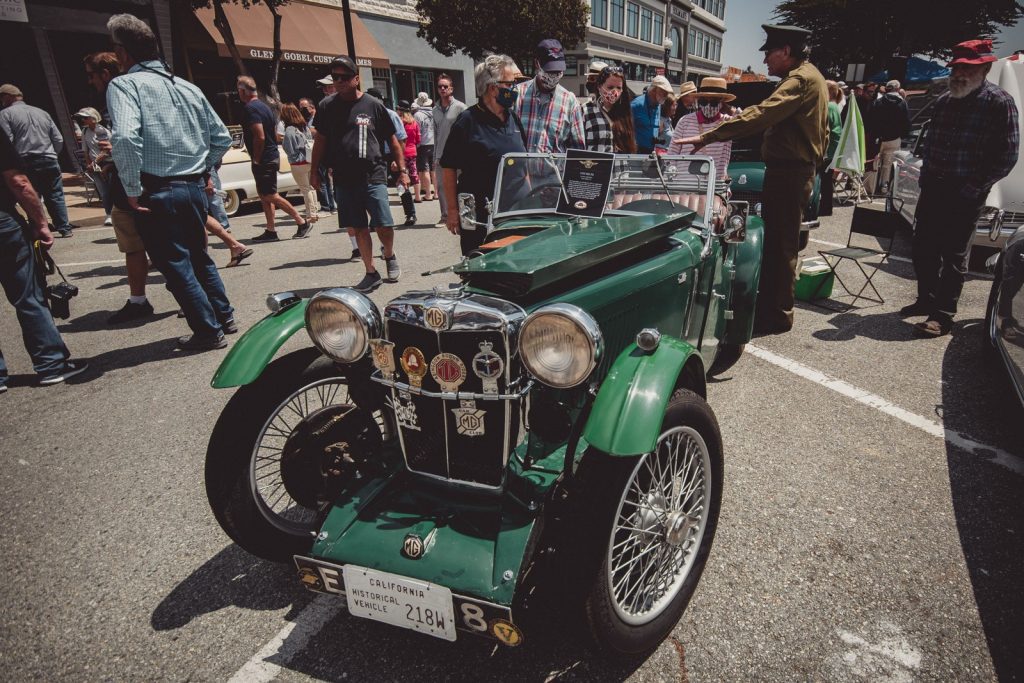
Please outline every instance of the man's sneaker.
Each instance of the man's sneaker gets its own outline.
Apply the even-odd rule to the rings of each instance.
[[[441,220],[435,224],[435,228],[446,228],[447,226],[446,220],[443,219]]]
[[[390,258],[386,257],[384,259],[386,265],[387,275],[387,280],[390,282],[398,282],[402,272],[397,260],[397,257],[393,254]]]
[[[308,236],[312,229],[312,221],[306,220],[303,224],[299,226],[296,233],[292,239],[300,239],[308,237]]]
[[[203,337],[196,335],[190,335],[179,337],[177,341],[177,348],[188,351],[201,351],[225,348],[228,343],[223,333],[219,333],[214,337]]]
[[[62,230],[58,229],[55,230],[58,236],[62,238],[68,238],[73,236],[73,230],[70,228],[66,228]]]
[[[929,315],[932,311],[932,305],[928,302],[918,300],[912,304],[902,307],[899,312],[902,317],[911,317]]]
[[[41,378],[39,382],[40,386],[48,386],[60,383],[84,372],[88,369],[88,362],[81,360],[74,361],[70,360],[65,363],[64,368],[58,373]]]
[[[366,273],[363,279],[357,284],[352,287],[355,291],[362,293],[370,293],[379,287],[382,281],[380,274],[375,271],[371,273]]]
[[[361,254],[360,249],[357,248],[353,249],[351,253],[350,260],[356,260],[361,258]]]
[[[6,384],[0,384],[0,394],[6,393],[8,390],[8,388]]]
[[[238,327],[236,322],[233,317],[226,320],[220,322],[223,334],[234,334],[238,332]]]
[[[265,230],[261,235],[255,237],[250,241],[257,242],[278,241],[279,237],[275,231],[269,231]]]
[[[406,217],[404,224],[406,226],[412,226],[416,224],[417,220],[416,215],[412,215]]]
[[[105,226],[111,226],[113,225],[112,220],[112,218],[110,214],[106,214],[105,220],[103,224]]]
[[[107,320],[107,324],[117,324],[148,317],[154,314],[154,310],[148,300],[142,303],[132,303],[129,299],[124,306]]]

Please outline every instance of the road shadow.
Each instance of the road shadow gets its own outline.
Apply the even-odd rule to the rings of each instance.
[[[157,606],[150,618],[151,626],[157,631],[173,630],[185,626],[196,618],[231,606],[258,611],[276,610],[289,607],[285,619],[292,620],[314,596],[301,587],[295,577],[295,570],[289,565],[267,562],[248,554],[233,543],[213,557],[179,583]]]
[[[59,332],[66,333],[107,331],[138,328],[165,318],[176,315],[177,310],[171,310],[160,312],[145,318],[112,325],[108,324],[107,320],[116,311],[112,310],[95,311],[73,318],[66,322],[57,324]]]
[[[838,311],[826,321],[834,328],[815,331],[812,336],[819,340],[833,342],[845,342],[852,341],[860,337],[889,342],[903,342],[917,340],[912,324],[902,318],[898,312],[872,313],[861,313],[856,310]],[[806,310],[813,310],[820,313],[823,308],[801,303],[797,307]]]
[[[106,237],[103,238],[92,240],[92,243],[98,245],[115,244],[117,243],[116,237]]]
[[[346,258],[323,258],[310,260],[290,262],[271,267],[267,269],[272,271],[296,268],[301,268],[338,265],[348,263],[353,263],[356,261]]]
[[[998,678],[1005,681],[1024,679],[1024,590],[1024,506],[1020,503],[1024,488],[1024,476],[996,462],[992,450],[980,449],[970,452],[946,440],[946,446],[951,498],[960,541],[980,619]],[[1020,454],[1022,409],[1006,375],[1005,368],[987,358],[982,321],[975,320],[951,339],[942,361],[942,405],[940,409],[947,432],[961,433],[1012,454]]]

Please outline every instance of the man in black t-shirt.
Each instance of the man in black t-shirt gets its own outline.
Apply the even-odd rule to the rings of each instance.
[[[279,239],[275,227],[275,209],[280,208],[294,220],[298,226],[294,239],[307,237],[312,228],[311,224],[300,217],[294,207],[277,193],[277,179],[280,163],[279,149],[276,140],[276,118],[270,107],[258,99],[255,81],[249,76],[239,76],[237,80],[237,91],[245,109],[245,122],[243,126],[243,138],[251,159],[253,175],[266,218],[266,230],[252,241],[275,241]]]
[[[21,204],[30,220],[32,236],[47,250],[53,243],[54,239],[47,225],[47,219],[39,198],[21,167],[21,162],[9,138],[0,130],[0,175],[4,181],[0,185],[0,282],[8,299],[15,307],[26,347],[41,385],[46,386],[58,383],[85,371],[89,365],[83,361],[72,361],[45,301],[43,287],[44,281],[37,269],[32,247],[29,241],[29,228],[16,210],[15,203]],[[3,356],[0,351],[0,394],[7,391],[8,372]]]
[[[311,179],[313,186],[319,183],[318,167],[321,162],[333,169],[340,229],[355,228],[361,258],[366,269],[365,278],[352,288],[364,293],[374,291],[383,280],[373,265],[372,243],[368,227],[374,227],[381,241],[387,270],[387,281],[396,282],[402,274],[393,250],[394,233],[387,186],[387,161],[381,153],[382,142],[389,144],[399,168],[399,182],[408,186],[410,181],[404,162],[404,153],[396,135],[397,131],[387,110],[380,101],[361,92],[357,66],[349,57],[342,56],[331,61],[331,74],[336,86],[336,94],[322,101],[313,121],[315,130]]]

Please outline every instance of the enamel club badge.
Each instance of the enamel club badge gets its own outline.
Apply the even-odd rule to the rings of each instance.
[[[418,424],[418,419],[415,406],[412,400],[412,396],[408,392],[402,391],[399,394],[398,399],[394,404],[395,416],[399,427],[417,431],[422,430]]]
[[[501,357],[493,351],[493,342],[485,341],[479,344],[480,352],[473,357],[471,363],[474,374],[482,380],[483,394],[498,394],[498,380],[504,371],[504,363]]]
[[[389,380],[393,379],[396,368],[394,357],[394,343],[381,339],[372,339],[369,343],[371,348],[372,358],[374,366],[381,372],[383,377]]]
[[[450,353],[440,353],[430,361],[430,374],[444,392],[457,392],[459,387],[465,380],[467,376],[466,367],[460,358]]]
[[[418,348],[412,347],[408,347],[402,352],[401,361],[402,367],[409,379],[409,384],[413,387],[419,388],[422,384],[422,380],[428,369],[423,353]]]
[[[452,409],[455,419],[457,433],[461,435],[470,436],[483,436],[485,433],[485,425],[484,421],[485,411],[477,408],[475,401],[469,400],[460,401],[460,408]]]

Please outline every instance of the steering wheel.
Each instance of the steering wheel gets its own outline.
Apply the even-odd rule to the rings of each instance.
[[[681,209],[688,210],[687,207],[680,205],[668,200],[658,199],[642,199],[632,201],[615,208],[615,210],[629,210],[644,213],[654,214],[673,213]]]
[[[556,181],[548,181],[531,188],[528,193],[512,202],[504,211],[523,210],[543,208],[554,208],[557,202],[557,198],[561,191],[562,185]]]

